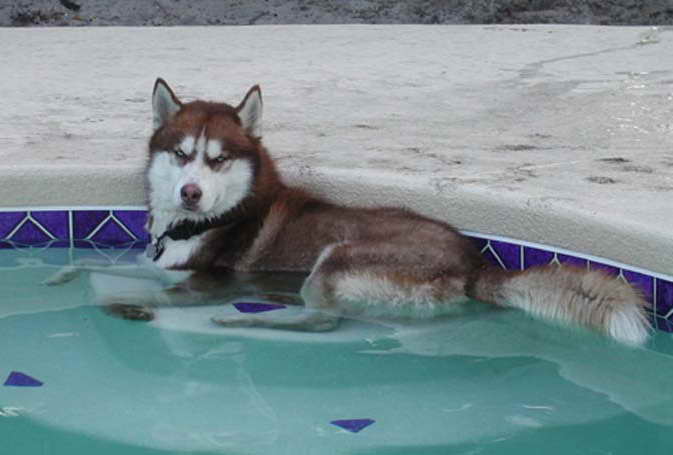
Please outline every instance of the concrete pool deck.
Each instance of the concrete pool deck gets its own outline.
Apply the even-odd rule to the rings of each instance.
[[[540,26],[332,26],[0,29],[2,108],[0,115],[0,206],[5,208],[39,206],[139,206],[144,204],[142,171],[151,122],[150,93],[156,76],[164,77],[183,99],[202,97],[237,103],[251,84],[261,83],[265,102],[265,142],[289,182],[308,186],[335,201],[362,204],[401,204],[449,221],[460,229],[515,238],[595,255],[665,274],[673,274],[673,86],[673,29],[640,27]]]

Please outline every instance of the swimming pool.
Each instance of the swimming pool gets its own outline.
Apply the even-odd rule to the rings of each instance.
[[[0,302],[0,384],[0,430],[4,446],[17,455],[79,453],[146,455],[164,453],[296,454],[301,453],[387,454],[508,453],[668,453],[673,417],[673,374],[673,340],[661,329],[644,349],[627,348],[590,333],[557,328],[535,321],[517,311],[499,311],[477,304],[452,317],[420,323],[347,321],[337,332],[312,334],[246,329],[223,329],[210,324],[210,317],[228,312],[270,310],[277,314],[298,311],[291,307],[264,307],[254,296],[240,301],[249,305],[162,309],[151,324],[114,319],[96,307],[96,298],[118,288],[158,286],[151,281],[91,274],[57,288],[38,285],[60,266],[85,258],[99,258],[116,265],[133,264],[144,243],[144,210],[85,210],[12,212],[0,215],[2,287]],[[654,305],[659,329],[669,328],[670,282],[665,277],[535,245],[474,237],[488,258],[506,268],[521,268],[551,260],[589,267],[602,267],[640,286]]]

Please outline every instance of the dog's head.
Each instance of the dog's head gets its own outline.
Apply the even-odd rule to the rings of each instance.
[[[260,142],[262,119],[262,100],[259,86],[252,87],[237,107],[222,103],[199,101],[182,103],[163,79],[157,79],[152,96],[154,132],[149,143],[149,160],[147,169],[149,204],[155,218],[160,212],[163,218],[171,219],[164,224],[183,219],[201,220],[222,215],[233,209],[254,192],[254,182],[259,170],[263,149]]]

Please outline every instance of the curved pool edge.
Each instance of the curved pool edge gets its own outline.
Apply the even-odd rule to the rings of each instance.
[[[449,223],[461,230],[500,236],[597,256],[665,275],[673,275],[673,262],[669,253],[673,248],[673,236],[662,226],[643,222],[636,217],[626,218],[609,210],[598,212],[595,206],[577,207],[551,194],[541,197],[519,192],[495,191],[479,185],[447,184],[439,183],[430,176],[419,174],[401,174],[383,171],[307,167],[298,169],[281,169],[284,179],[290,184],[309,189],[319,195],[332,201],[348,205],[388,205],[403,206]],[[137,166],[25,166],[0,166],[0,177],[4,184],[0,189],[0,210],[8,211],[29,207],[41,208],[102,207],[140,207],[145,205],[143,169]]]

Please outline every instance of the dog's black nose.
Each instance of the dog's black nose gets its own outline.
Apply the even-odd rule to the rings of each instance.
[[[202,196],[202,192],[199,186],[195,184],[185,184],[181,189],[181,197],[183,202],[187,205],[193,206],[199,202]]]

